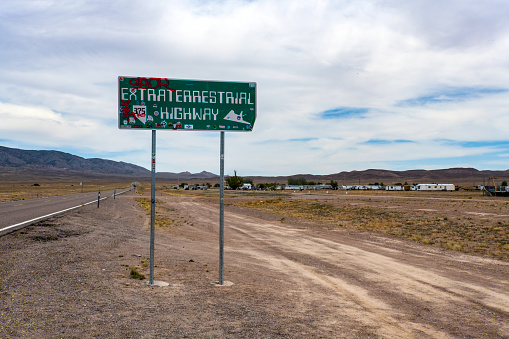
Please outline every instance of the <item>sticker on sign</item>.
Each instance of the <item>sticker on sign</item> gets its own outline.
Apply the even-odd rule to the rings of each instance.
[[[229,82],[138,77],[119,77],[119,129],[155,129],[178,130],[207,131],[252,131],[256,118],[256,82]]]

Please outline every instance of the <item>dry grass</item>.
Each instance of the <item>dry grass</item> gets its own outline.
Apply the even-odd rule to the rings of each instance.
[[[163,205],[160,205],[157,199],[156,202],[154,225],[157,228],[165,228],[172,231],[174,227],[179,225],[178,221],[167,216],[168,212],[172,212],[172,209],[167,207]],[[140,207],[146,211],[149,216],[151,212],[151,203],[149,198],[137,198],[136,201],[140,202]]]
[[[310,221],[326,229],[351,229],[383,233],[405,238],[422,243],[457,251],[481,254],[504,260],[509,261],[509,224],[506,217],[502,220],[492,217],[478,218],[472,217],[458,210],[463,207],[489,214],[494,211],[508,212],[507,201],[470,201],[440,202],[441,206],[451,207],[451,210],[428,210],[416,208],[412,209],[405,206],[416,202],[408,201],[397,202],[403,206],[397,210],[389,207],[386,202],[372,201],[368,197],[353,204],[347,201],[331,201],[323,202],[315,200],[295,200],[279,198],[262,200],[238,201],[230,203],[237,206],[250,208],[274,213],[282,216],[281,221],[286,217],[290,217]]]
[[[79,182],[66,182],[34,181],[29,183],[14,183],[4,182],[0,183],[0,201],[10,201],[23,200],[60,195],[74,194],[90,192],[94,192],[126,188],[131,185],[131,182],[117,182],[113,183],[109,182],[84,182],[82,187]]]

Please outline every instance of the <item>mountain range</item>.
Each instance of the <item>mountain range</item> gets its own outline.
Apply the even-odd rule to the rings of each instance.
[[[151,172],[145,168],[140,166],[128,163],[102,159],[98,158],[92,158],[88,159],[60,151],[48,150],[25,150],[0,146],[0,178],[12,178],[16,176],[25,177],[34,177],[38,176],[49,177],[93,177],[102,178],[106,176],[123,178],[130,177],[140,179],[150,178]],[[158,178],[170,180],[179,180],[217,178],[218,176],[212,173],[203,171],[195,174],[188,172],[177,173],[161,172],[156,173]]]
[[[427,170],[416,170],[396,171],[377,169],[371,169],[360,171],[343,171],[338,173],[323,175],[300,174],[288,176],[294,178],[304,177],[307,181],[323,182],[324,183],[334,180],[341,184],[356,184],[383,183],[386,185],[397,183],[407,183],[411,184],[416,183],[449,183],[468,186],[481,184],[490,177],[500,177],[509,176],[509,170],[502,171],[480,170],[473,168],[451,168],[447,169]],[[278,182],[283,183],[287,181],[288,177],[280,176],[282,177],[251,177],[254,182]],[[509,182],[509,178],[505,179]]]
[[[50,150],[25,150],[0,146],[0,178],[9,180],[34,177],[63,178],[78,177],[120,179],[130,179],[145,180],[150,178],[151,172],[143,167],[128,163],[96,158],[88,159],[60,151]],[[335,180],[342,184],[365,184],[379,182],[390,184],[398,182],[419,183],[449,183],[470,185],[471,184],[481,184],[483,180],[495,176],[509,176],[509,170],[503,171],[478,170],[474,168],[449,168],[451,169],[394,171],[378,169],[371,169],[360,171],[345,171],[327,175],[300,174],[285,176],[249,176],[255,183],[268,182],[286,183],[289,177],[297,178],[303,177],[308,181],[324,182]],[[219,176],[213,173],[203,171],[199,173],[183,172],[179,173],[157,172],[156,176],[158,179],[178,181],[207,179],[218,182]]]

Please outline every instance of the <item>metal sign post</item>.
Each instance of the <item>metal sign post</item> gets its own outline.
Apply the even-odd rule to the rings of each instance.
[[[223,285],[223,267],[224,255],[224,133],[223,130],[220,134],[220,217],[219,224],[220,222],[219,235],[219,284]]]
[[[151,216],[150,239],[150,268],[149,285],[154,285],[154,260],[155,226],[155,172],[156,150],[156,131],[152,129],[152,157],[151,164],[152,162],[151,169]]]
[[[118,79],[118,119],[118,127],[123,130],[144,129],[152,130],[152,170],[151,193],[151,224],[150,247],[150,276],[148,284],[153,286],[154,282],[155,193],[155,159],[156,149],[155,142],[157,129],[171,131],[221,131],[220,178],[220,265],[219,284],[223,285],[224,212],[224,132],[248,132],[252,131],[256,118],[256,90],[257,86],[255,82],[229,82],[143,77],[119,77]]]

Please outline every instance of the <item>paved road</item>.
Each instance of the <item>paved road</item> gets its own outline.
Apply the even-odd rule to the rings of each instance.
[[[98,192],[86,193],[49,197],[0,203],[0,236],[25,226],[31,223],[52,215],[77,207],[90,203],[96,203],[98,199]],[[101,200],[106,198],[113,197],[114,191],[107,191],[101,192]],[[120,194],[130,189],[124,190],[117,190],[116,194]]]

